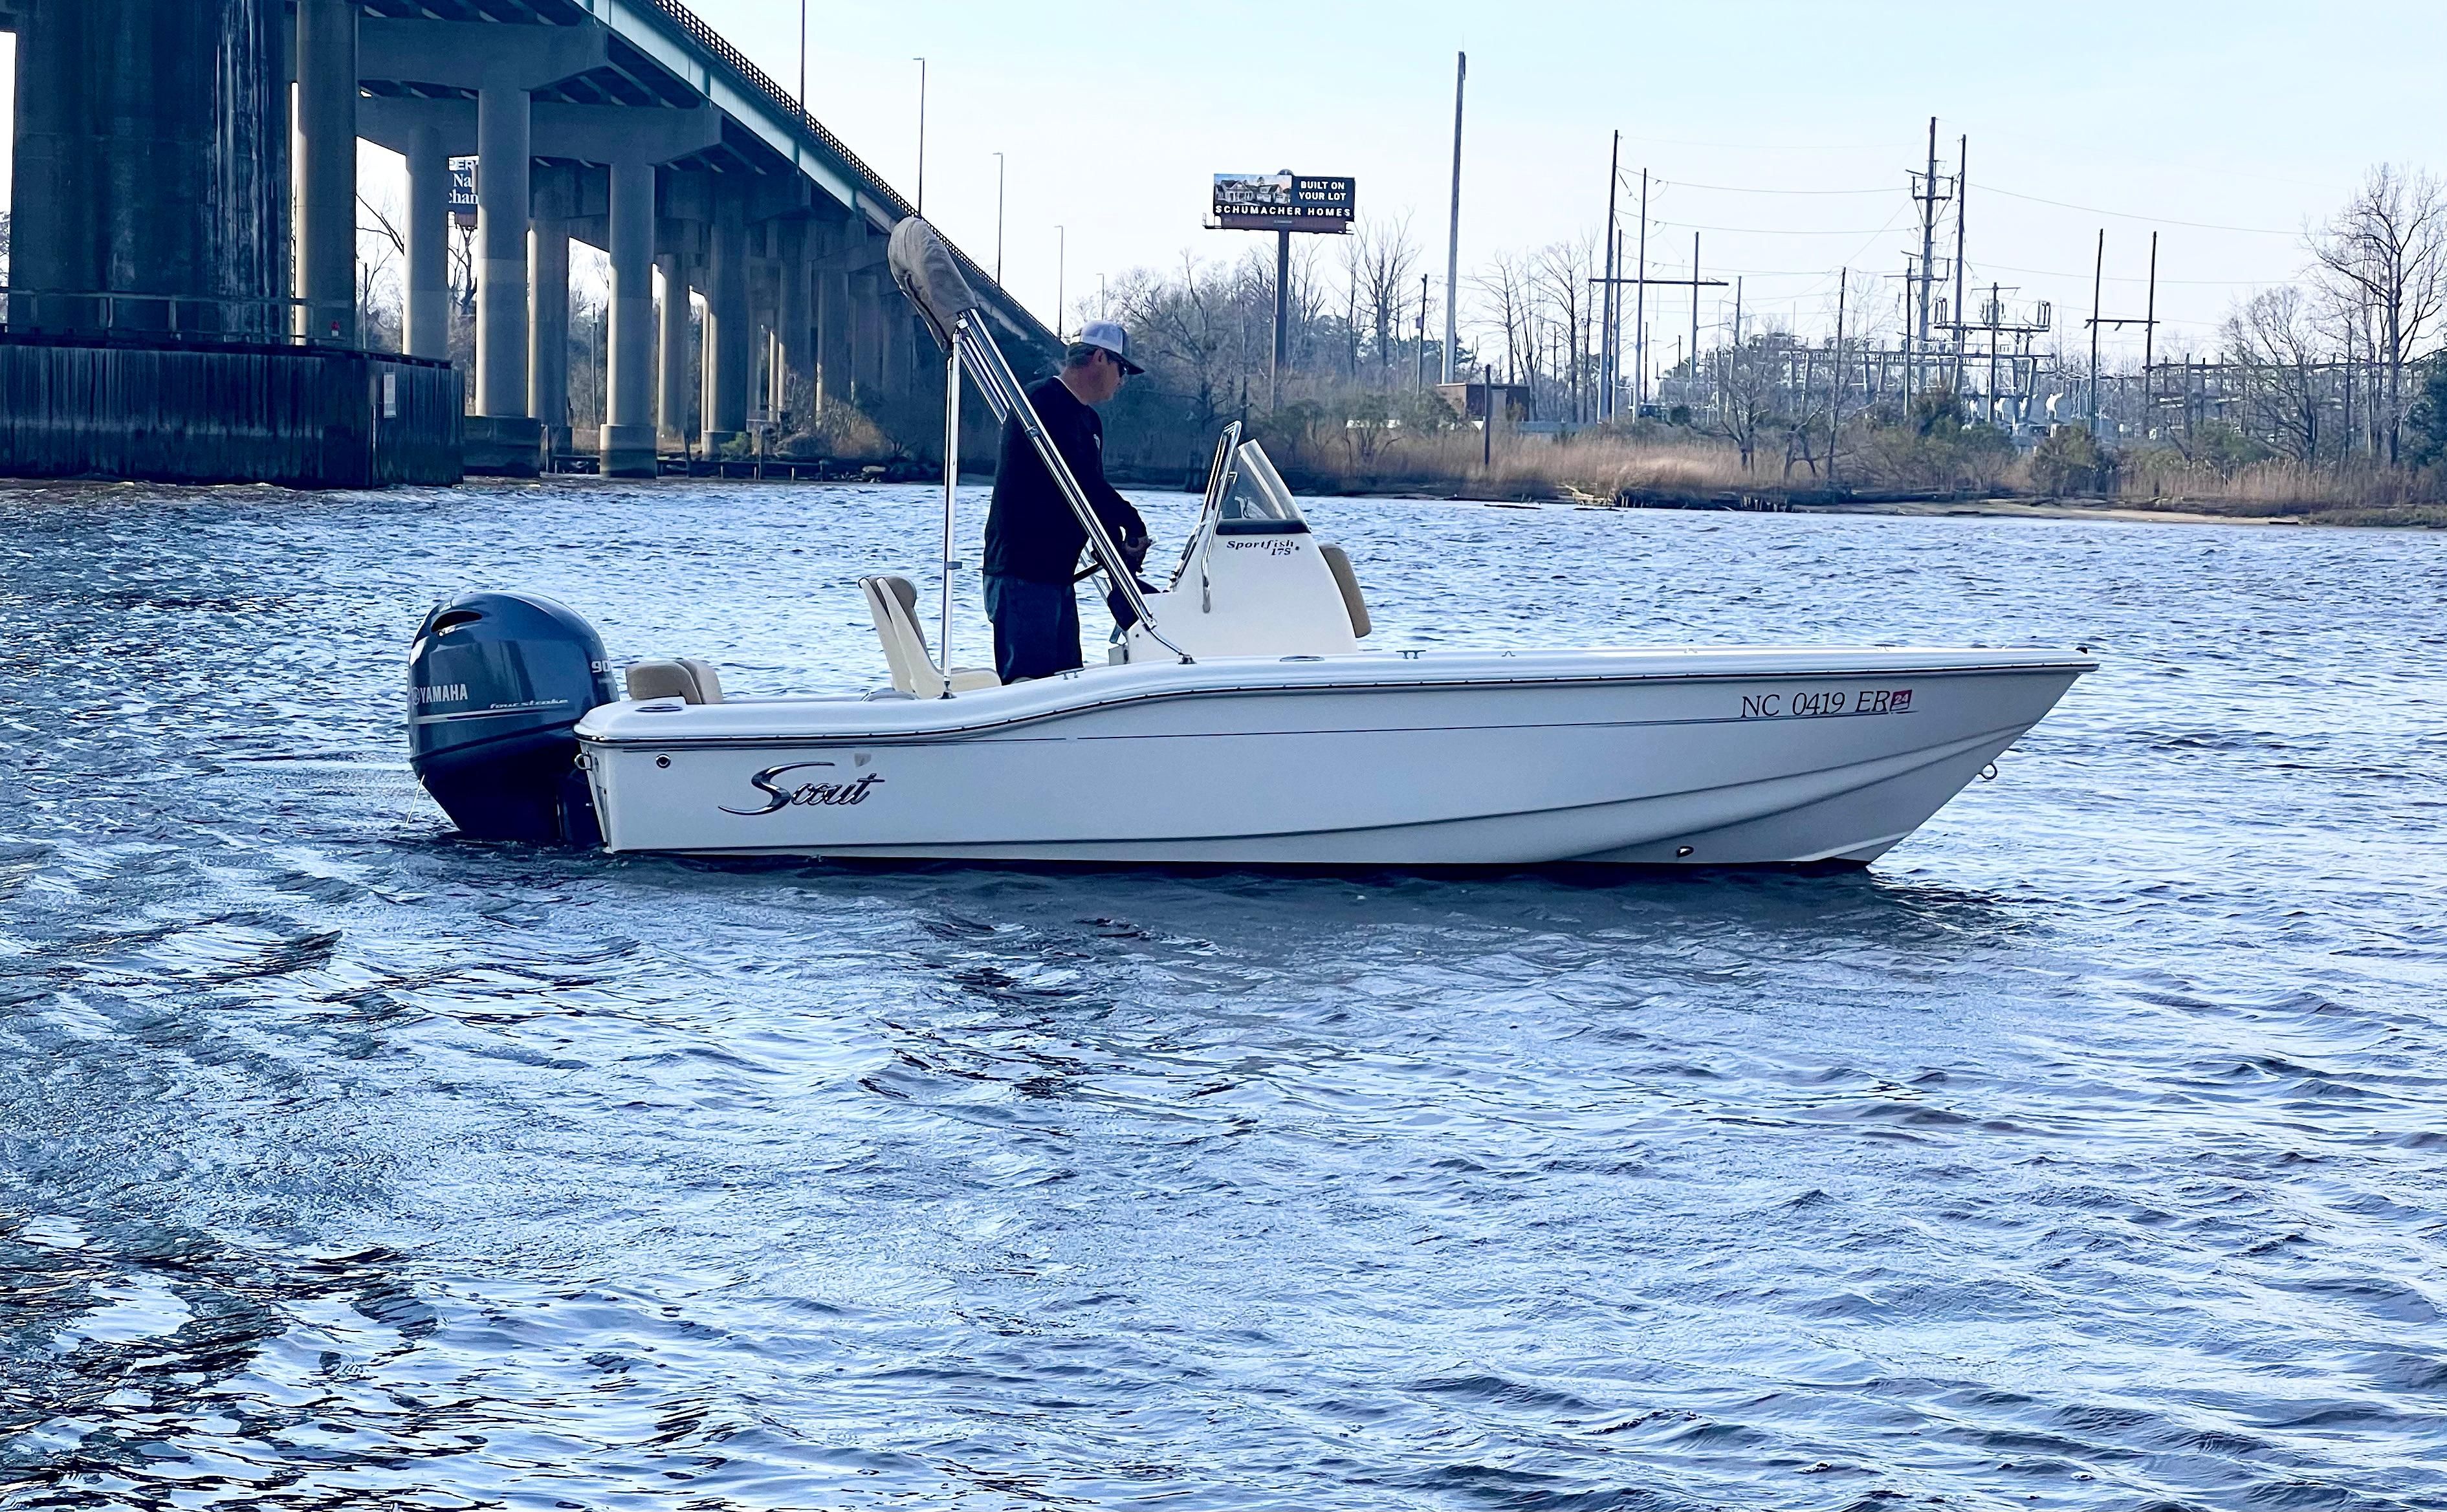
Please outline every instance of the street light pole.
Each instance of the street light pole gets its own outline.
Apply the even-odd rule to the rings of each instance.
[[[918,123],[918,154],[916,194],[916,210],[922,217],[924,205],[925,140],[926,130],[926,75],[927,60],[920,56],[912,59],[920,65],[920,92]]]
[[[806,113],[807,87],[808,0],[801,0],[800,11],[799,60],[799,82],[798,97],[803,118]]]
[[[993,154],[997,159],[997,202],[995,275],[997,286],[1002,282],[1003,271],[1005,154],[998,151]]]
[[[1055,334],[1058,346],[1065,342],[1065,280],[1067,274],[1067,229],[1057,224],[1057,292]]]

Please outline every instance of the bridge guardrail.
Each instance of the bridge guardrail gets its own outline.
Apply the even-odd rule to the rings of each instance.
[[[258,345],[306,346],[322,344],[313,334],[299,331],[300,316],[330,308],[294,297],[258,298],[159,294],[121,291],[29,289],[0,284],[0,331],[36,331],[48,334],[123,334],[180,343],[241,341]]]
[[[917,210],[842,141],[806,111],[805,106],[679,0],[642,0],[688,38],[724,63],[753,91],[761,94],[777,110],[794,122],[811,142],[842,160],[851,169],[880,191],[880,197],[901,217],[915,215]],[[1007,290],[946,237],[945,242],[971,279],[1010,298]],[[1042,332],[1049,343],[1053,333]],[[1019,313],[1033,321],[1023,309]]]

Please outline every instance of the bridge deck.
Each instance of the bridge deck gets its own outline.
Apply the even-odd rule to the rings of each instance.
[[[804,176],[854,217],[885,233],[915,207],[788,93],[679,0],[361,0],[364,13],[370,18],[565,27],[601,25],[609,30],[608,63],[536,92],[538,102],[654,109],[694,109],[711,104],[724,117],[723,142],[670,165],[718,172]],[[1025,348],[1052,348],[1055,336],[973,259],[954,249],[1006,338]],[[369,92],[427,98],[472,98],[472,91],[407,81],[367,80]]]

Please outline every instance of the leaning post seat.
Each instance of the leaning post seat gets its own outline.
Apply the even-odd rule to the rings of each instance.
[[[652,658],[634,663],[626,670],[625,684],[628,696],[635,701],[677,697],[690,704],[717,704],[724,701],[718,671],[711,663],[695,658]]]
[[[859,579],[881,642],[896,690],[920,697],[939,697],[946,693],[1001,687],[998,676],[990,669],[953,669],[948,674],[934,661],[916,614],[917,595],[914,585],[903,576],[882,575]]]

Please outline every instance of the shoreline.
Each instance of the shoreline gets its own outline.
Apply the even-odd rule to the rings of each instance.
[[[2033,520],[2106,520],[2139,523],[2203,524],[2408,530],[2447,530],[2447,505],[2421,505],[2400,508],[2347,508],[2264,513],[2228,513],[2201,507],[2153,506],[2100,500],[1993,498],[1954,500],[1784,501],[1762,498],[1755,503],[1661,501],[1608,504],[1567,498],[1478,497],[1463,491],[1450,494],[1413,490],[1318,491],[1308,496],[1322,499],[1407,499],[1476,503],[1490,507],[1714,513],[1765,513],[1934,518],[1950,517]]]

